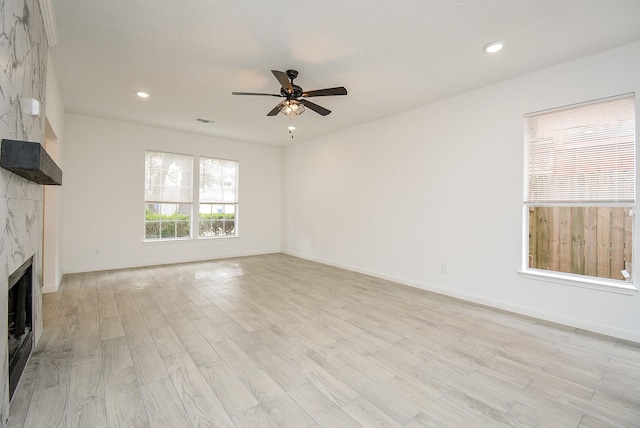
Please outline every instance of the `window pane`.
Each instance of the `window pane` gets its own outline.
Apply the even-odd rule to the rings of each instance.
[[[238,162],[232,161],[208,158],[200,158],[200,170],[199,197],[201,202],[237,202],[237,190]]]
[[[161,204],[147,203],[145,206],[145,239],[152,239],[185,238],[190,237],[190,225],[192,204]]]
[[[199,236],[202,237],[237,236],[235,224],[237,208],[237,204],[209,204],[205,203],[200,205],[200,212],[199,221],[200,219]]]
[[[193,157],[189,155],[185,155],[169,153],[146,151],[145,162],[145,201],[168,202],[192,202]]]
[[[175,222],[171,221],[172,222],[161,222],[161,238],[175,238],[176,236],[176,227]]]
[[[543,207],[529,207],[529,267],[532,268],[621,280],[626,279],[621,272],[625,269],[630,275],[632,272],[632,228],[633,222],[632,207]]]
[[[176,224],[176,236],[180,238],[189,237],[190,235],[190,222],[188,221],[177,221]]]
[[[188,155],[150,151],[145,151],[145,239],[165,239],[186,238],[190,237],[193,190],[192,186],[193,178],[193,156]]]
[[[224,227],[224,231],[225,235],[230,236],[235,235],[235,221],[231,220],[227,220],[229,221],[225,221]]]
[[[160,222],[146,222],[145,225],[145,239],[156,239],[160,237]]]
[[[531,203],[554,202],[618,201],[632,202],[635,197],[635,105],[633,96],[620,97],[527,116],[526,121],[526,134],[527,172],[525,176],[528,187],[527,201]]]

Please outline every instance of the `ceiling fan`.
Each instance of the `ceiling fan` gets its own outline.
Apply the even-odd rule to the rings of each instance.
[[[285,99],[269,112],[266,116],[276,116],[279,112],[290,116],[299,115],[304,111],[306,107],[323,116],[330,115],[331,111],[319,105],[309,101],[305,98],[311,97],[341,95],[347,95],[347,90],[343,87],[328,88],[324,89],[305,91],[299,86],[294,84],[293,81],[298,75],[297,70],[288,70],[285,72],[275,70],[271,70],[274,75],[281,85],[280,94],[253,93],[241,92],[232,92],[233,95],[251,95],[281,97]]]

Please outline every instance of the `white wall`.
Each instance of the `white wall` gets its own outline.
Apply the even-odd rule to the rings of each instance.
[[[522,258],[523,141],[524,135],[523,114],[629,92],[640,94],[640,42],[469,92],[400,114],[285,149],[283,156],[283,250],[288,253],[548,320],[640,342],[640,294],[624,295],[522,278],[518,275]],[[442,264],[448,265],[449,274],[442,273]]]
[[[181,262],[276,252],[280,251],[281,225],[281,149],[235,141],[219,139],[67,113],[65,117],[64,171],[63,248],[63,268],[65,273]],[[239,188],[239,237],[156,243],[144,243],[144,154],[146,149],[198,155],[236,160],[240,161]]]
[[[62,202],[63,188],[59,186],[44,186],[44,212],[43,221],[44,225],[43,254],[43,293],[56,292],[61,282],[63,273],[62,266]],[[64,184],[64,169],[62,155],[62,151],[64,136],[64,118],[65,110],[54,67],[50,53],[47,58],[46,93],[44,111],[46,119],[45,138],[47,151],[52,158],[63,171],[63,186]]]

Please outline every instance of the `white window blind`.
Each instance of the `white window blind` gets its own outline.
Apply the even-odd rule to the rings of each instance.
[[[193,198],[192,182],[193,178],[193,156],[187,155],[150,151],[146,151],[145,164],[145,200],[148,202],[181,203],[191,203]]]
[[[527,115],[525,119],[526,125],[526,198],[528,203],[563,203],[576,204],[587,202],[633,202],[635,198],[635,126],[634,95],[626,95],[561,109]]]
[[[200,184],[199,197],[201,202],[214,202],[237,203],[237,187],[238,165],[237,161],[224,160],[211,158],[200,157]]]

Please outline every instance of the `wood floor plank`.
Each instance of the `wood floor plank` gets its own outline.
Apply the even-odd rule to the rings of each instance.
[[[145,410],[140,393],[134,368],[132,366],[110,372],[105,375],[105,398],[107,422],[109,426],[126,421],[140,415],[144,414]]]
[[[420,412],[419,408],[403,399],[398,395],[348,365],[337,370],[336,373],[342,381],[357,393],[375,405],[388,415],[400,423],[404,424],[414,417]]]
[[[130,347],[153,345],[154,343],[153,339],[140,313],[136,310],[131,312],[121,313],[121,319],[125,336],[126,336]]]
[[[199,368],[201,373],[211,388],[215,393],[228,413],[233,416],[259,404],[251,393],[245,387],[240,380],[239,376],[235,374],[223,360],[218,360],[214,362]]]
[[[101,399],[85,403],[85,404],[70,408],[67,413],[66,428],[105,428],[108,426],[106,416],[105,403],[105,399]]]
[[[167,316],[170,325],[173,330],[185,349],[197,366],[204,366],[216,361],[220,358],[202,335],[198,331],[191,321],[184,315],[184,314],[181,313],[177,314],[172,314]]]
[[[166,356],[185,351],[184,347],[171,327],[167,325],[150,331],[152,337],[161,356]]]
[[[80,407],[90,402],[104,398],[104,388],[102,366],[100,359],[95,358],[93,359],[85,359],[74,363],[71,370],[70,388],[69,397],[69,407]]]
[[[100,320],[100,324],[101,340],[105,340],[112,339],[117,337],[124,336],[124,331],[120,317],[121,316],[115,316],[113,317],[103,318]]]
[[[335,343],[328,346],[334,353],[334,355],[344,363],[341,367],[348,365],[355,368],[368,376],[376,382],[382,383],[394,377],[394,374],[386,368],[369,360],[361,355],[355,352],[345,345],[341,343]]]
[[[316,390],[328,400],[340,407],[350,402],[358,396],[358,394],[342,382],[333,374],[329,372],[305,355],[303,355],[291,360],[297,370],[301,373],[308,383],[314,386]]]
[[[209,386],[195,364],[186,352],[170,355],[163,358],[173,384],[182,403],[193,426],[205,426],[209,425],[221,427],[234,427],[235,425],[215,394]]]
[[[97,312],[89,312],[85,313],[79,313],[77,320],[76,334],[84,332],[93,332],[99,330],[100,328]]]
[[[256,399],[262,408],[269,416],[277,427],[289,427],[294,428],[307,427],[314,423],[314,420],[288,396],[274,380],[264,371],[260,370],[249,375],[244,378],[243,382]]]
[[[342,407],[342,410],[358,423],[364,427],[399,428],[403,426],[387,415],[367,400],[361,397],[358,397]],[[419,414],[410,421],[410,422],[419,416]]]
[[[329,400],[311,384],[308,383],[291,390],[287,393],[297,404],[309,414],[320,427],[331,428],[338,426],[346,428],[358,428],[362,426],[354,420],[338,406],[333,402]]]
[[[517,427],[539,427],[544,428],[575,427],[576,425],[560,420],[548,417],[545,412],[541,412],[540,409],[532,408],[522,403],[516,402],[505,415],[511,422],[511,425]]]
[[[146,323],[149,330],[153,330],[162,327],[168,326],[168,322],[166,318],[160,310],[155,305],[149,309],[141,309],[141,314]]]
[[[57,343],[55,347],[52,347],[46,350],[39,369],[35,384],[35,390],[43,389],[61,385],[67,386],[69,381],[73,359],[73,340],[64,340]]]
[[[232,417],[237,427],[248,428],[280,428],[268,415],[261,406],[257,405],[237,414]]]
[[[101,356],[103,367],[103,372],[107,375],[125,368],[133,366],[129,347],[125,336],[118,337],[106,340],[100,342],[101,350]]]
[[[98,328],[93,331],[80,332],[76,334],[74,343],[73,358],[75,362],[85,359],[101,358],[101,342]]]
[[[433,418],[427,414],[421,412],[415,417],[410,420],[405,426],[407,428],[423,428],[427,427],[432,428],[447,428],[448,426],[441,423]],[[449,426],[455,426],[454,424]]]
[[[158,350],[154,344],[151,345],[139,346],[131,348],[132,359],[134,368],[138,379],[141,385],[156,382],[162,379],[168,378],[169,374],[165,366],[161,356]]]
[[[30,406],[24,424],[25,427],[64,427],[66,423],[66,415],[65,410],[67,406],[66,398],[68,385],[58,385],[53,387],[36,390],[33,393]]]
[[[242,377],[250,374],[260,369],[259,365],[232,340],[224,340],[215,344],[215,350],[228,365],[237,373]]]
[[[593,416],[585,414],[581,420],[577,428],[620,428],[621,424],[613,423],[606,422]]]
[[[192,425],[170,379],[166,378],[153,383],[146,384],[141,387],[141,391],[146,409],[150,426],[180,428]]]
[[[228,339],[228,337],[209,317],[203,319],[199,319],[201,318],[192,321],[193,325],[198,331],[210,344],[214,344]]]

